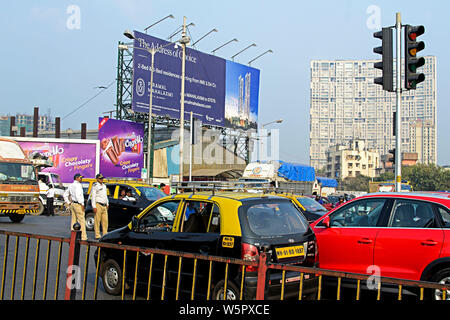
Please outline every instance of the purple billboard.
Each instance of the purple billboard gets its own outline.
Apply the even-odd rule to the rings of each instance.
[[[53,165],[49,167],[42,169],[43,172],[49,172],[59,174],[62,183],[69,183],[73,182],[73,178],[76,173],[80,173],[87,178],[94,178],[96,174],[98,160],[96,159],[98,142],[97,141],[73,142],[60,142],[56,139],[35,138],[34,141],[22,141],[16,139],[24,151],[27,157],[32,157],[34,153],[39,153],[47,157]]]
[[[143,167],[144,159],[143,145],[144,133],[144,124],[127,121],[104,118],[99,118],[98,138],[100,141],[100,173],[106,177],[118,177],[125,178],[123,177],[141,178],[141,171]]]

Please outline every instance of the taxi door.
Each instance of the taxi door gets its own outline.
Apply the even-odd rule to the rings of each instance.
[[[204,255],[218,255],[218,247],[220,239],[220,211],[218,205],[209,201],[184,199],[181,211],[178,218],[175,222],[173,237],[171,244],[171,250],[194,253]],[[182,291],[189,292],[191,289],[195,269],[196,293],[206,293],[210,265],[209,261],[201,260],[196,261],[192,258],[183,258],[181,273],[181,280],[180,287]],[[179,261],[176,256],[169,261],[169,268],[178,272],[178,265]],[[212,272],[216,272],[220,264],[217,264]],[[168,280],[173,283],[176,277]]]

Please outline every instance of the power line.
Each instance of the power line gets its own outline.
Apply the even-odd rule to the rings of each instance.
[[[91,101],[94,99],[109,88],[110,86],[116,82],[116,80],[113,81],[105,87],[101,86],[102,90],[86,101],[79,106],[77,107],[72,111],[63,117],[61,120],[63,120],[71,115],[86,105]]]

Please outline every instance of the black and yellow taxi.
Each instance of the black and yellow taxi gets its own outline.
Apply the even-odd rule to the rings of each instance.
[[[314,199],[310,197],[301,195],[297,195],[288,193],[277,193],[278,196],[281,196],[289,199],[298,206],[309,223],[311,223],[322,217],[324,215],[329,211],[322,205]]]
[[[254,261],[258,260],[261,252],[268,252],[272,263],[285,263],[313,267],[316,263],[316,238],[307,221],[297,208],[289,199],[277,196],[248,193],[225,192],[215,193],[202,192],[197,194],[179,194],[166,197],[155,202],[139,214],[126,226],[108,233],[100,239],[100,243],[111,243],[161,249]],[[196,294],[207,296],[207,282],[212,284],[210,292],[212,299],[223,299],[225,286],[227,299],[239,299],[242,272],[239,265],[229,264],[226,286],[225,279],[224,265],[215,264],[209,281],[209,261],[199,260],[197,267]],[[123,252],[102,248],[100,274],[105,289],[109,294],[118,295],[122,289],[122,280],[129,288],[134,282],[134,275],[136,254],[127,259],[125,281],[122,274]],[[243,299],[255,299],[257,283],[257,268],[248,265],[245,270]],[[166,296],[176,289],[179,261],[177,257],[167,262]],[[282,273],[278,270],[272,270],[269,277],[266,297],[280,299]],[[285,274],[286,283],[284,297],[298,296],[299,284],[299,272]],[[142,255],[138,263],[137,284],[147,284],[150,264],[149,255]],[[164,260],[160,261],[154,260],[151,284],[161,291],[162,284]],[[190,277],[186,278],[186,292],[191,291],[193,267],[187,259],[183,261],[182,277],[190,273]],[[316,279],[305,276],[303,283],[303,294],[308,296],[316,292]]]
[[[103,179],[107,188],[107,192],[109,204],[108,213],[108,229],[113,230],[126,225],[131,221],[132,217],[138,214],[153,202],[166,196],[166,194],[159,189],[139,180],[115,179]],[[90,199],[90,193],[92,186],[96,181],[95,179],[85,179],[86,205],[85,213],[86,227],[87,231],[94,231],[94,218],[95,216]]]

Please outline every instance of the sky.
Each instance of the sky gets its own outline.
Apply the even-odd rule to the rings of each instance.
[[[263,124],[282,118],[283,124],[273,124],[266,128],[279,128],[281,160],[309,164],[309,105],[310,61],[316,59],[379,59],[379,55],[373,53],[373,48],[380,45],[380,40],[372,37],[377,28],[395,25],[396,12],[400,12],[403,24],[425,25],[425,33],[421,38],[425,43],[425,50],[420,54],[437,56],[437,144],[439,165],[450,165],[450,143],[446,140],[450,133],[450,127],[445,123],[450,117],[450,92],[449,88],[450,60],[445,58],[450,52],[447,30],[444,25],[450,11],[450,2],[442,1],[302,1],[230,0],[226,1],[204,0],[179,1],[171,0],[107,0],[4,1],[0,13],[0,31],[4,44],[1,51],[0,68],[2,76],[0,80],[0,114],[31,113],[37,105],[41,114],[51,112],[51,117],[60,116],[62,129],[79,129],[83,121],[90,130],[98,127],[98,117],[111,110],[115,110],[117,61],[117,46],[119,41],[128,41],[123,35],[124,29],[141,30],[170,14],[176,18],[164,20],[147,31],[150,35],[165,39],[183,24],[183,16],[196,25],[189,28],[189,34],[194,42],[214,28],[218,29],[195,45],[198,50],[208,53],[235,37],[239,40],[217,51],[216,55],[227,59],[252,43],[257,44],[236,57],[234,61],[245,64],[269,49],[273,51],[252,62],[251,66],[260,69],[259,123]],[[75,112],[78,107],[96,95],[94,99]],[[106,90],[95,88],[110,85]]]

